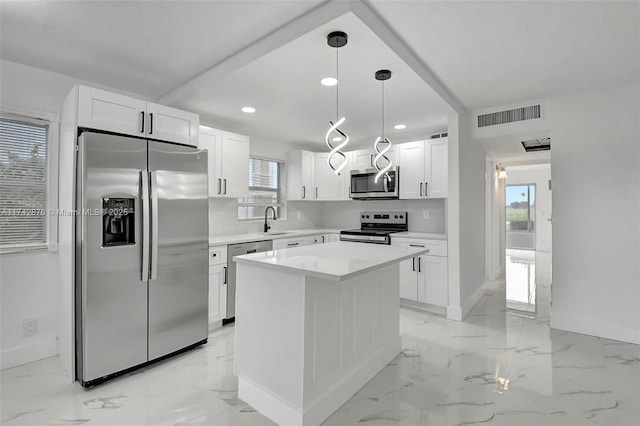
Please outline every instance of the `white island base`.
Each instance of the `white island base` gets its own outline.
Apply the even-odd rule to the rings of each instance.
[[[383,254],[393,253],[395,258],[373,266],[374,258],[363,259],[359,243],[332,243],[323,245],[324,254],[337,256],[345,247],[361,254],[351,253],[353,263],[344,258],[333,260],[344,263],[342,271],[323,274],[318,257],[310,252],[320,246],[298,248],[238,257],[235,372],[239,379],[239,398],[279,425],[319,425],[390,362],[401,350],[399,331],[399,250],[389,247],[364,250],[373,252],[385,250]],[[288,270],[284,264],[298,265]],[[404,253],[403,258],[413,255]]]

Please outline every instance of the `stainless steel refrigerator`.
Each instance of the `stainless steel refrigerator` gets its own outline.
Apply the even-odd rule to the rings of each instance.
[[[206,342],[208,334],[208,227],[207,152],[193,147],[103,133],[84,131],[78,138],[76,181],[76,370],[76,376],[83,386],[91,386],[117,374],[180,351]]]

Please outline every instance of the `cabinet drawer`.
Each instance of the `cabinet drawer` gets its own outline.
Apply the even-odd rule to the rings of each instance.
[[[406,247],[411,246],[425,247],[430,250],[428,254],[430,256],[438,256],[447,257],[447,241],[445,240],[412,239],[402,238],[392,238],[392,244]]]
[[[209,247],[209,265],[226,264],[227,262],[227,248],[225,244],[220,246]]]

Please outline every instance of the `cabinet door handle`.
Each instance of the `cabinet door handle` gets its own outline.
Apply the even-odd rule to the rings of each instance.
[[[372,168],[374,167],[373,162],[374,155],[372,153],[370,156],[370,163]]]
[[[225,267],[227,266],[223,267],[224,273],[223,280],[223,284],[227,285],[227,267]]]
[[[325,243],[325,237],[323,234],[322,239],[322,243]]]
[[[410,247],[419,247],[424,248],[425,246],[426,245],[414,244],[409,244]]]
[[[299,245],[299,242],[295,242],[291,243],[288,243],[287,246],[295,246]]]
[[[315,191],[315,197],[317,200],[318,196],[318,189],[316,186]]]
[[[416,258],[414,257],[412,258],[413,264],[412,270],[415,272],[416,270],[415,266],[415,262]]]
[[[425,182],[425,197],[428,196],[428,182]]]
[[[304,199],[306,196],[306,190],[305,186],[302,186],[302,198]]]
[[[145,112],[143,111],[141,111],[141,128],[140,132],[143,133],[144,133],[145,125]]]
[[[421,181],[420,186],[420,196],[424,195],[423,194],[423,185]]]
[[[227,179],[225,179],[227,178],[223,179],[223,194],[227,195]]]
[[[421,257],[416,258],[418,259],[418,271],[420,274],[421,270]]]
[[[149,114],[150,118],[149,129],[149,134],[151,135],[153,132],[153,113],[151,113]]]
[[[217,194],[221,194],[221,190],[222,180],[223,179],[219,178],[217,180]]]

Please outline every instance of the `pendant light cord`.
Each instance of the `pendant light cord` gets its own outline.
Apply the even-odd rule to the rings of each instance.
[[[336,81],[337,79],[336,88],[336,121],[338,120],[339,116],[339,64],[339,48],[336,48]]]
[[[385,98],[384,93],[384,87],[385,83],[386,82],[382,81],[382,127],[382,138],[384,141],[385,137],[385,125],[384,120],[385,116],[385,112],[384,108],[385,108],[384,102]]]

